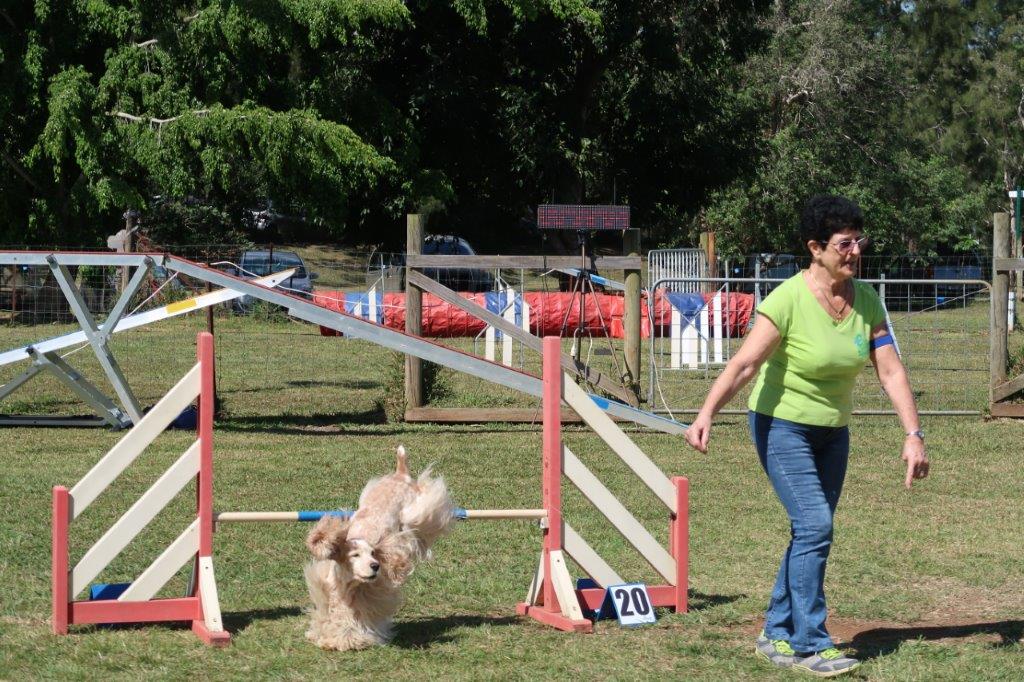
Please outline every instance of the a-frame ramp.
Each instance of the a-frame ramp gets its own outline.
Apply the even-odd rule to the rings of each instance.
[[[450,348],[434,342],[380,325],[342,312],[330,310],[302,298],[253,283],[175,256],[167,256],[164,265],[168,269],[284,307],[295,318],[339,331],[347,337],[360,339],[486,380],[539,398],[543,398],[543,383],[539,377]],[[591,399],[605,412],[613,416],[666,433],[679,435],[685,433],[686,425],[630,406],[591,395]]]

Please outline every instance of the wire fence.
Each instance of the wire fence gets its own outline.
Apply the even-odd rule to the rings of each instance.
[[[402,360],[389,351],[355,340],[323,335],[317,327],[290,318],[284,310],[261,302],[238,299],[214,306],[209,314],[192,314],[114,335],[109,345],[141,404],[151,406],[194,361],[194,333],[212,324],[217,337],[219,394],[228,414],[241,421],[273,417],[305,428],[327,423],[379,421],[389,396],[402,391]],[[889,310],[893,329],[923,412],[974,413],[987,407],[989,310],[988,288],[976,282],[937,282],[941,280],[977,280],[990,272],[990,262],[976,257],[938,260],[864,258],[862,276],[875,282]],[[682,413],[697,409],[716,375],[741,342],[757,299],[769,293],[779,267],[800,269],[800,259],[767,260],[760,255],[717,264],[731,278],[716,330],[715,304],[707,306],[706,348],[689,353],[681,336],[672,338],[672,306],[654,287],[645,298],[643,363],[650,371],[640,378],[649,409]],[[427,273],[453,289],[512,289],[521,294],[535,294],[529,331],[543,334],[542,320],[565,337],[565,349],[615,380],[623,375],[622,310],[599,307],[580,324],[574,311],[585,298],[621,301],[621,295],[556,273],[519,268],[468,272],[455,268]],[[398,325],[404,312],[401,294],[405,279],[402,255],[319,246],[284,245],[263,248],[271,271],[299,258],[309,289],[287,280],[281,286],[296,295],[345,298],[342,309],[373,288],[380,296],[381,316]],[[4,266],[0,272],[0,350],[29,345],[80,329],[66,299],[48,267]],[[458,407],[536,407],[536,400],[442,368],[428,393],[433,405]],[[84,407],[62,384],[44,376],[8,395],[0,394],[0,414],[82,414]],[[101,322],[117,301],[131,273],[124,267],[80,266],[71,273],[91,314]],[[155,309],[208,291],[208,284],[156,267],[130,303],[126,315]],[[247,277],[263,274],[242,268],[255,250],[236,245],[212,244],[158,249]],[[108,391],[101,365],[86,343],[64,348],[59,354],[96,385]],[[857,389],[856,404],[860,411],[885,412],[889,406],[868,368]],[[481,356],[486,353],[487,335],[479,329],[469,334],[439,337],[439,343]],[[453,330],[468,317],[426,296],[424,319],[444,315],[443,325]],[[509,362],[527,371],[539,373],[540,359],[516,344]],[[24,372],[24,362],[0,366],[0,387]],[[717,287],[692,281],[688,287],[712,296]],[[493,357],[502,361],[501,338],[498,333]],[[753,271],[762,273],[761,280],[738,282]],[[729,408],[743,410],[745,396],[738,396]],[[605,278],[622,280],[622,272],[601,272]],[[507,313],[506,298],[494,312]],[[520,307],[511,319],[523,321]]]
[[[864,279],[876,288],[887,309],[888,323],[902,360],[909,373],[920,411],[926,414],[978,414],[988,407],[991,290],[988,283],[978,280]],[[675,414],[697,412],[710,385],[742,343],[745,334],[756,317],[756,303],[783,279],[728,278],[715,280],[687,279],[687,286],[703,286],[706,293],[674,300],[671,319],[664,320],[664,332],[650,337],[648,398],[659,410]],[[854,393],[855,414],[889,414],[893,411],[877,380],[872,366],[867,365],[858,380]],[[752,383],[735,396],[724,411],[734,413],[745,412]],[[678,285],[673,279],[656,283],[652,294],[656,296],[661,288]]]

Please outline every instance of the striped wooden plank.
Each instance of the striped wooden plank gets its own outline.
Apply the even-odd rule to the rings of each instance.
[[[674,370],[682,367],[682,318],[680,312],[673,307],[671,311],[670,332],[670,367]]]
[[[214,570],[212,556],[200,556],[198,560],[198,569],[201,600],[205,625],[210,632],[224,632]]]
[[[107,531],[85,554],[72,571],[72,597],[78,595],[137,535],[199,472],[200,456],[200,441],[197,440]]]
[[[671,584],[675,581],[676,565],[674,559],[666,550],[578,458],[563,443],[563,470],[565,475],[580,491],[612,524],[655,570]]]
[[[602,587],[626,582],[611,568],[567,522],[563,522],[563,547],[566,554],[574,561],[593,579]]]
[[[146,601],[152,599],[167,582],[191,559],[197,554],[199,547],[199,519],[197,518],[165,550],[117,599],[124,601]]]
[[[200,388],[200,366],[196,364],[98,463],[71,489],[71,519],[77,518],[145,449],[198,395]]]
[[[668,508],[672,513],[676,512],[675,490],[668,478],[626,434],[599,408],[585,391],[575,384],[570,375],[566,374],[563,377],[563,398],[639,478]]]
[[[714,363],[719,364],[724,363],[723,348],[723,325],[722,294],[720,290],[713,295],[713,332]]]
[[[550,577],[561,608],[562,615],[572,620],[583,620],[583,614],[576,594],[574,585],[567,566],[563,552],[559,550],[554,550],[549,552],[550,563],[552,575]]]
[[[545,571],[544,570],[544,553],[541,551],[538,566],[533,576],[529,585],[524,603],[533,606],[538,605],[542,591]]]

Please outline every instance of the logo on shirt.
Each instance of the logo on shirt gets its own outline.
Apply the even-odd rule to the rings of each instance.
[[[858,355],[863,358],[867,358],[869,354],[868,346],[867,342],[862,334],[857,334],[854,339],[854,343],[857,349]]]

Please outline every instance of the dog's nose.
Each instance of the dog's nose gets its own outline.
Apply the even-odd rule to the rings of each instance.
[[[379,570],[380,566],[379,562],[374,562],[370,564],[370,569],[375,573]]]

